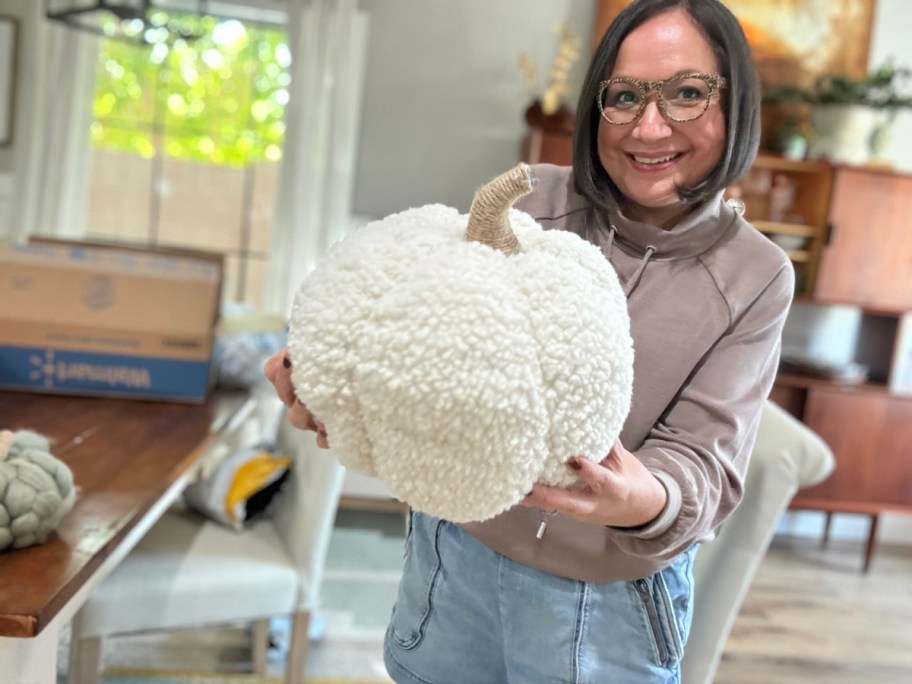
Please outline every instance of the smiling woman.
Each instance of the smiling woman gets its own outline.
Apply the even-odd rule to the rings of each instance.
[[[632,30],[620,47],[612,70],[598,87],[601,118],[597,138],[599,161],[619,192],[625,213],[631,218],[668,228],[693,208],[680,202],[679,189],[697,187],[721,159],[725,142],[725,122],[717,92],[725,80],[720,74],[720,65],[702,32],[694,23],[682,19],[682,11],[669,11]]]
[[[589,241],[614,268],[623,287],[635,351],[632,402],[619,438],[609,447],[555,464],[572,484],[536,482],[518,504],[491,518],[468,522],[413,510],[403,575],[385,643],[385,664],[396,681],[453,682],[457,672],[462,681],[573,681],[584,675],[596,681],[677,682],[691,617],[694,552],[738,505],[761,408],[774,380],[781,331],[793,291],[793,273],[787,258],[724,201],[723,190],[752,165],[759,139],[759,88],[743,30],[718,0],[638,0],[613,22],[590,62],[578,101],[572,167],[538,164],[530,172],[539,183],[515,205],[552,232],[569,231]],[[359,393],[325,371],[310,379],[298,372],[330,358],[315,345],[290,338],[290,360],[282,351],[267,362],[267,374],[301,428],[323,420],[295,398],[308,401],[301,383],[320,383],[347,400]],[[455,424],[437,433],[421,456],[480,480],[484,474],[460,470],[463,460],[446,458],[447,445],[480,439],[476,454],[492,444],[484,420]],[[608,121],[598,98],[604,82],[622,78],[631,87],[619,93],[619,102],[633,103],[637,110],[626,124]],[[404,384],[420,393],[451,361],[439,348],[421,356],[429,373]],[[659,98],[703,98],[710,97],[700,117],[671,116]],[[666,94],[664,80],[698,75],[717,90],[692,88]],[[541,365],[548,396],[575,397],[573,384],[558,380]],[[523,279],[523,295],[534,299],[549,289],[547,272]],[[371,316],[361,321],[359,339],[381,340],[388,331]],[[392,320],[401,320],[405,299],[392,295],[382,300]],[[587,339],[576,337],[573,352],[547,351],[556,358],[586,354]],[[323,320],[337,320],[355,308],[322,306]],[[411,412],[394,436],[422,429]],[[383,270],[375,253],[350,264]],[[412,349],[413,335],[385,337],[405,350]],[[488,339],[486,321],[479,319],[475,337]],[[510,331],[547,327],[521,320]],[[327,419],[325,439],[335,445],[336,434]],[[441,483],[429,478],[423,494],[432,494]],[[338,438],[347,440],[354,434],[347,424]],[[501,404],[495,391],[488,403]],[[396,372],[391,387],[402,385]]]

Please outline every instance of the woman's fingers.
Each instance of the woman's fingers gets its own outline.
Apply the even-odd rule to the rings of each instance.
[[[556,487],[540,484],[535,484],[531,492],[520,501],[520,505],[535,507],[548,511],[556,511],[578,517],[585,517],[593,513],[597,503],[591,492],[583,489],[571,489]]]
[[[292,407],[296,400],[296,397],[291,378],[291,363],[288,357],[287,348],[281,350],[270,356],[264,364],[264,374],[268,380],[272,383],[279,397],[286,406]]]
[[[289,405],[287,413],[289,422],[296,427],[300,429],[310,430],[316,432],[318,431],[318,427],[313,415],[305,405],[299,401],[295,400]]]
[[[319,448],[329,449],[328,435],[325,427],[323,423],[317,422],[317,438],[316,442]]]
[[[299,429],[317,432],[317,445],[322,448],[329,448],[329,443],[325,426],[316,420],[308,408],[301,402],[297,398],[291,377],[292,365],[288,355],[288,351],[286,347],[268,358],[264,364],[264,375],[273,385],[280,399],[287,407],[287,418],[292,425]]]

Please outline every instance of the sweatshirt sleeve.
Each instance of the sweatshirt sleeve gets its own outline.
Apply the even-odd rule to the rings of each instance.
[[[695,542],[711,538],[714,530],[739,503],[750,454],[756,437],[763,403],[769,395],[778,366],[782,328],[792,299],[794,276],[790,266],[783,266],[704,358],[663,416],[654,426],[636,455],[664,486],[668,495],[665,508],[654,520],[641,527],[627,529],[609,528],[615,542],[626,552],[633,555],[671,559]]]

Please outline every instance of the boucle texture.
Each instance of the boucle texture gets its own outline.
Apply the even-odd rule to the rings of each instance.
[[[625,299],[614,270],[598,249],[571,232],[544,231],[528,214],[509,208],[509,220],[520,246],[510,255],[464,237],[469,217],[437,203],[402,212],[363,227],[331,247],[297,292],[290,323],[289,352],[293,366],[292,377],[298,397],[325,424],[333,450],[344,465],[384,481],[398,497],[416,509],[457,522],[488,519],[516,504],[538,482],[563,486],[573,483],[564,461],[578,455],[601,461],[619,435],[631,401],[633,354]]]
[[[71,471],[66,465],[51,454],[48,439],[33,432],[24,430],[13,432],[0,430],[0,552],[8,547],[21,548],[44,542],[66,513],[71,509],[75,499],[75,490]]]

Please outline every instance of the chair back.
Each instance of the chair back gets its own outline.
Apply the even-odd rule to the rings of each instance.
[[[739,505],[720,526],[715,539],[699,546],[694,563],[694,617],[682,664],[682,684],[711,684],[721,659],[728,636],[753,579],[773,537],[777,523],[797,490],[821,482],[835,467],[835,459],[830,449],[817,434],[776,404],[767,401],[762,410],[757,437],[751,456],[744,484],[744,495]]]
[[[277,428],[276,443],[279,451],[290,454],[294,459],[289,480],[283,488],[272,513],[272,522],[284,544],[289,555],[302,577],[296,610],[313,610],[316,606],[320,586],[344,476],[344,470],[330,450],[322,449],[316,446],[316,437],[313,432],[297,429],[285,420],[284,414]]]

